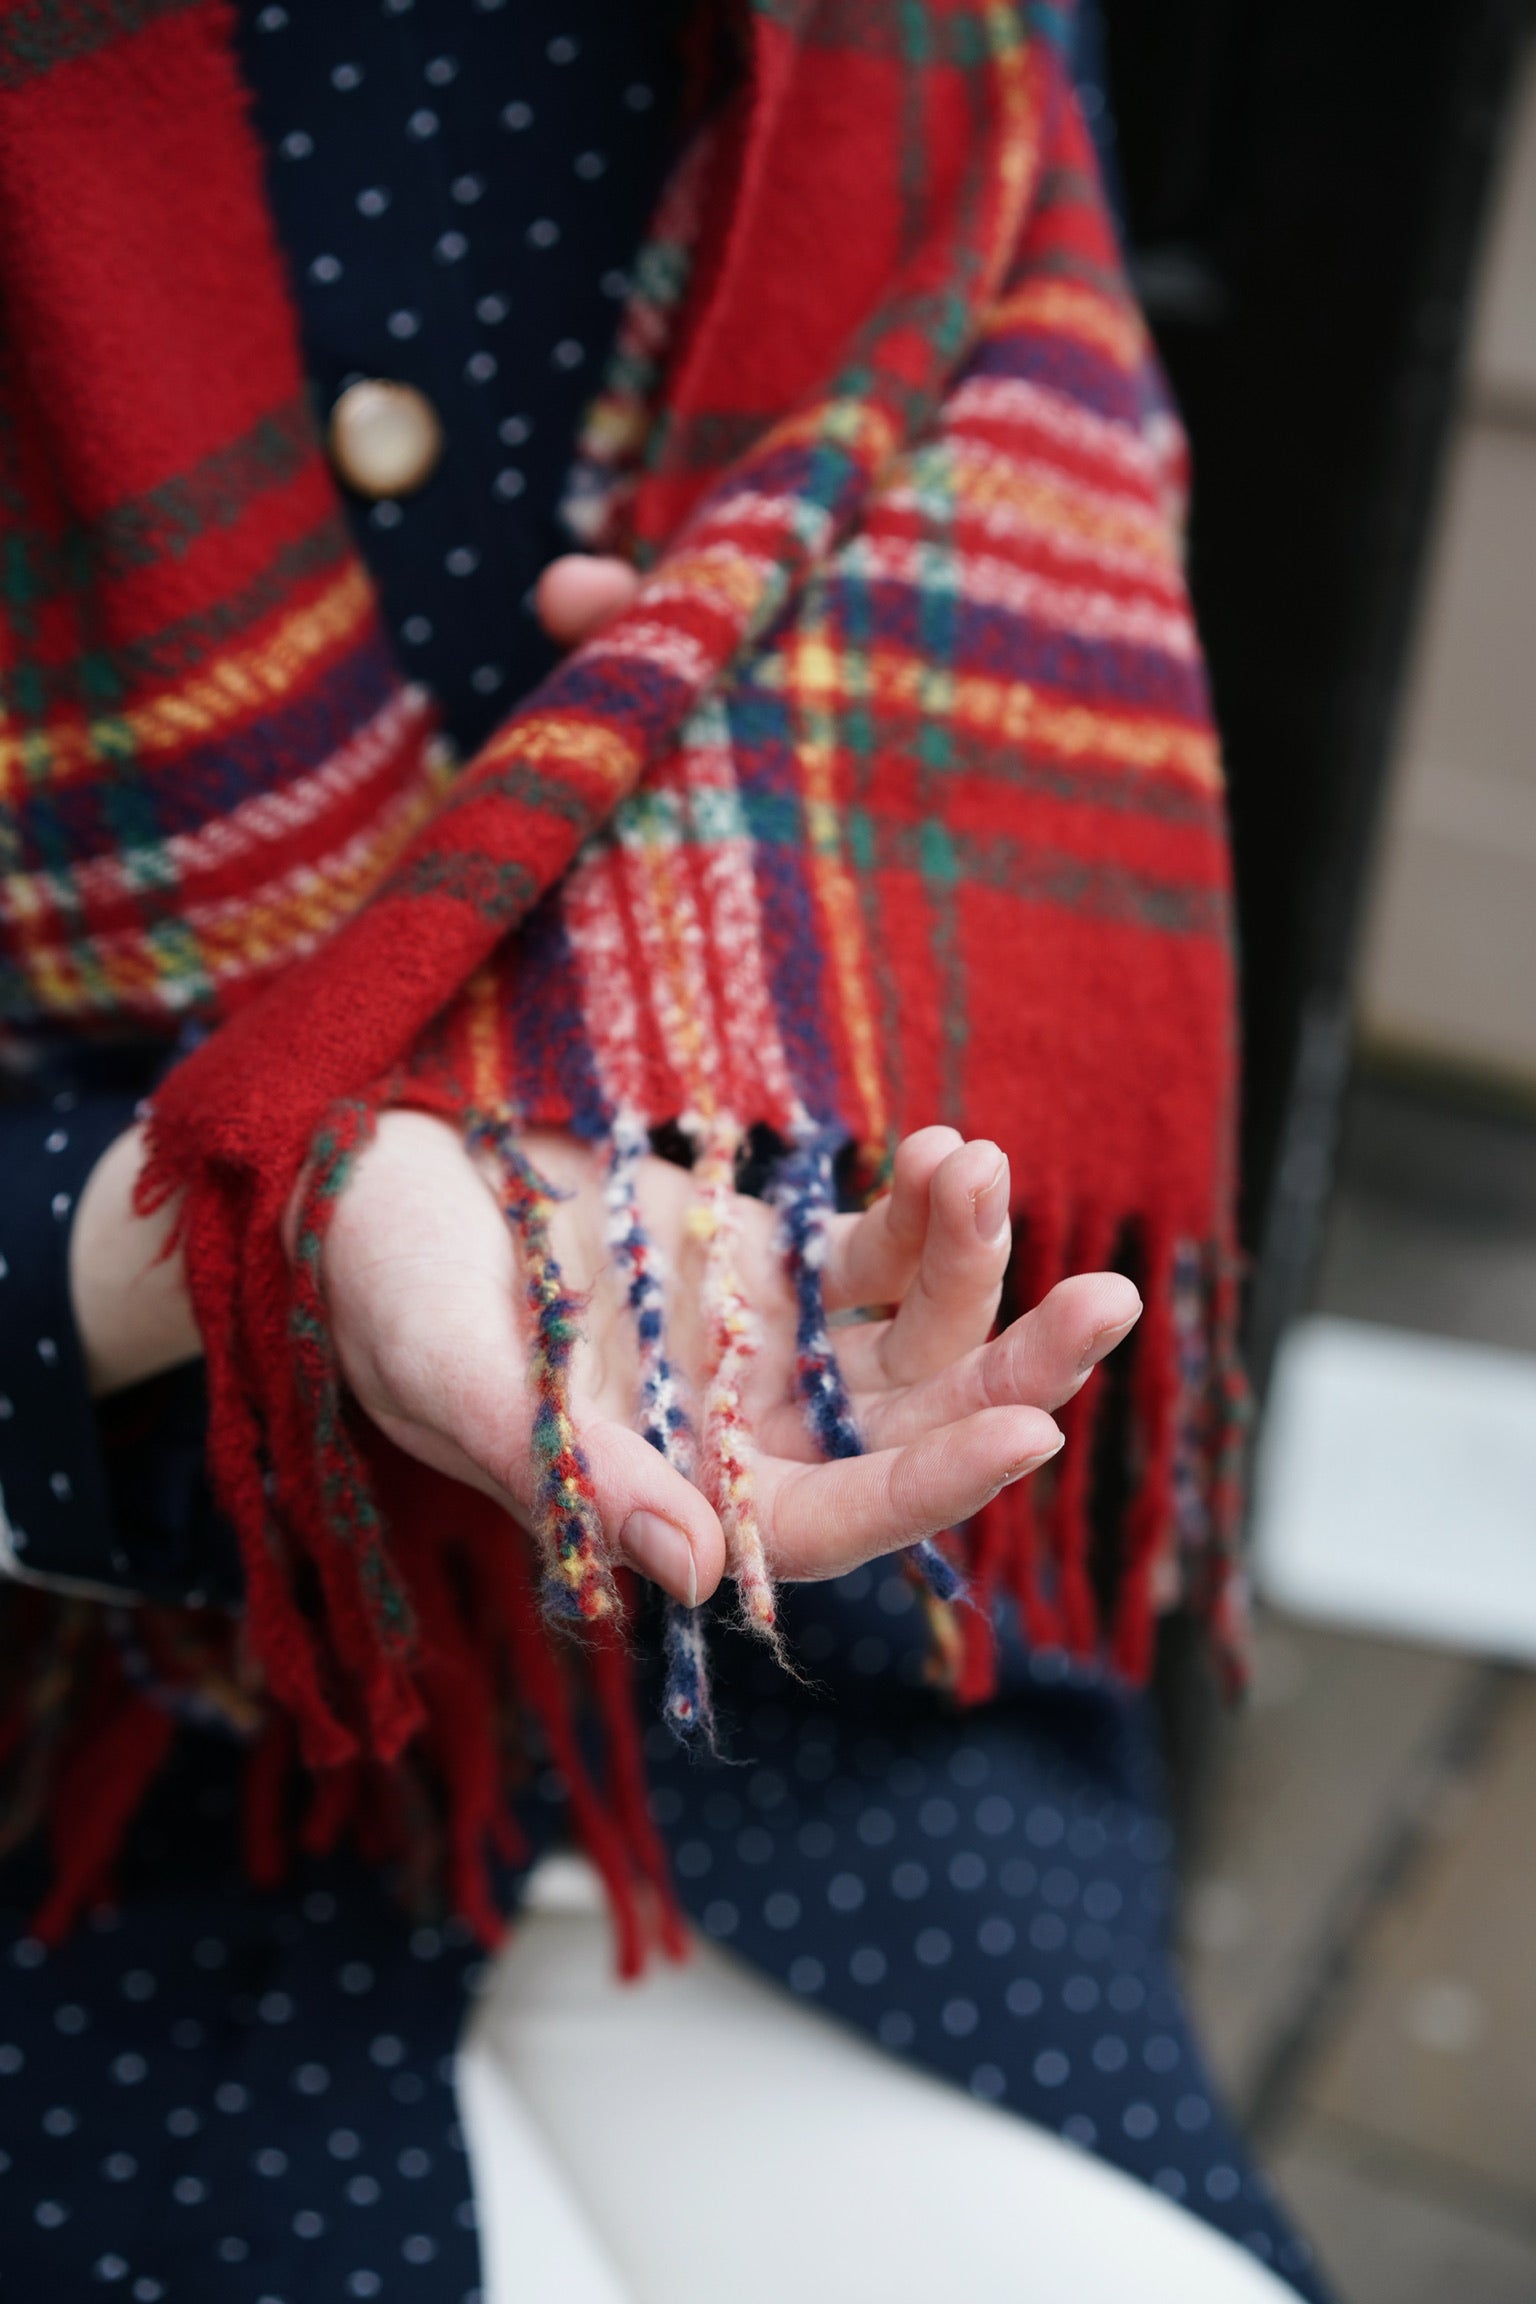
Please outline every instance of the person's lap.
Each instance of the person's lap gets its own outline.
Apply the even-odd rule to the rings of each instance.
[[[1204,2079],[1162,1947],[1166,1844],[1139,1797],[1136,1738],[1091,1699],[1000,1705],[956,1723],[930,1704],[890,1709],[882,1731],[837,1687],[744,1716],[739,1764],[689,1761],[658,1741],[652,1776],[691,1911],[728,1944],[633,1991],[613,1983],[598,1921],[534,1915],[514,1939],[460,2065],[476,2178],[473,2200],[452,2093],[466,1982],[478,1963],[462,1931],[410,1926],[375,1876],[350,1859],[308,1867],[282,1890],[252,1894],[240,1876],[233,1749],[194,1741],[157,1792],[123,1873],[121,1911],[46,1956],[26,1936],[27,1868],[9,1867],[0,1896],[0,2195],[8,2236],[0,2299],[114,2280],[140,2304],[189,2292],[217,2304],[296,2304],[401,2293],[448,2304],[474,2296],[476,2209],[487,2220],[490,2296],[513,2247],[561,2225],[570,2248],[560,2304],[577,2304],[582,2261],[628,2296],[659,2295],[673,2275],[719,2294],[710,2256],[738,2247],[749,2265],[763,2221],[816,2237],[814,2263],[877,2262],[894,2235],[899,2262],[964,2265],[970,2294],[1028,2265],[1031,2296],[1051,2297],[1043,2264],[1071,2265],[1075,2299],[1095,2262],[1139,2261],[1189,2231],[1187,2279],[1231,2277],[1233,2297],[1266,2293],[1261,2276],[1175,2211],[1044,2133],[1098,2116],[1097,2151],[1172,2189],[1169,2171],[1240,2239],[1257,2234],[1303,2295],[1317,2292]],[[1160,2133],[1137,2141],[1124,2114],[1143,2105]],[[486,2025],[512,2011],[488,2063]],[[485,2087],[501,2104],[486,2142]]]
[[[1113,2164],[1228,2235],[1314,2300],[1327,2295],[1308,2251],[1253,2163],[1208,2071],[1180,1988],[1172,1952],[1173,1841],[1162,1811],[1161,1764],[1151,1706],[1102,1676],[1005,1646],[1003,1695],[987,1706],[959,1711],[923,1688],[926,1634],[896,1562],[784,1595],[794,1654],[821,1684],[798,1688],[743,1640],[718,1642],[724,1747],[718,1760],[683,1752],[660,1730],[648,1734],[654,1810],[669,1840],[680,1894],[698,1929],[804,2000],[920,2068]]]
[[[770,2304],[791,2293],[809,2304],[925,2304],[957,2294],[974,2304],[1122,2304],[1132,2274],[1138,2304],[1282,2304],[1296,2294],[1242,2250],[1160,2196],[1034,2125],[892,2060],[704,1941],[684,1965],[656,1967],[636,1988],[617,1982],[596,1878],[571,1859],[554,1858],[534,1876],[529,1911],[479,2008],[462,2055],[460,2087],[481,2203],[486,2304],[659,2304],[683,2294]]]

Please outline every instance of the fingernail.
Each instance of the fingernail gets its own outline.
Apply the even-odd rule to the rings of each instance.
[[[1058,1430],[1053,1442],[1048,1446],[1020,1460],[1009,1468],[1001,1485],[1005,1486],[1024,1476],[1037,1471],[1054,1458],[1065,1445],[1065,1435]]]
[[[1077,1374],[1085,1375],[1113,1350],[1129,1333],[1140,1317],[1140,1306],[1138,1311],[1122,1323],[1104,1328],[1096,1334],[1079,1363]]]
[[[647,1509],[632,1511],[620,1533],[620,1548],[632,1564],[690,1607],[697,1605],[697,1574],[692,1550],[684,1533],[674,1524]]]
[[[973,1196],[973,1213],[977,1232],[984,1245],[993,1246],[1007,1227],[1009,1219],[1008,1198],[1009,1173],[1006,1161],[1000,1160],[992,1179]]]

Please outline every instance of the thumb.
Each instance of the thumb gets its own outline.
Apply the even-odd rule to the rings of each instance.
[[[725,1539],[718,1519],[701,1492],[671,1465],[640,1434],[608,1418],[599,1417],[582,1425],[580,1437],[592,1476],[597,1508],[609,1554],[626,1562],[690,1607],[710,1598],[723,1576],[726,1564]]]
[[[590,1476],[592,1498],[608,1558],[623,1561],[690,1607],[710,1597],[725,1571],[725,1539],[717,1517],[702,1494],[637,1432],[601,1414],[579,1419],[577,1437]],[[489,1496],[536,1537],[541,1514],[540,1469],[532,1448],[533,1398],[519,1371],[502,1357],[499,1375],[482,1372],[474,1384],[435,1381],[436,1370],[408,1390],[415,1396],[374,1415],[387,1436],[415,1458]],[[471,1317],[458,1331],[463,1342],[474,1325]],[[488,1319],[482,1332],[488,1342],[492,1321]]]
[[[623,560],[612,556],[567,554],[552,561],[539,578],[535,593],[536,612],[548,636],[564,646],[575,646],[592,636],[631,604],[639,588],[639,574]]]

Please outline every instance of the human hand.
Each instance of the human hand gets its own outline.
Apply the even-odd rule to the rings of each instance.
[[[198,1357],[202,1348],[179,1252],[174,1248],[176,1207],[163,1204],[147,1215],[136,1209],[135,1196],[146,1153],[146,1130],[137,1122],[109,1145],[90,1172],[75,1209],[69,1237],[69,1283],[73,1314],[91,1393],[98,1398]]]
[[[1132,1283],[1112,1272],[1074,1277],[989,1344],[1009,1244],[1007,1164],[995,1146],[930,1127],[901,1145],[891,1192],[864,1214],[831,1219],[824,1281],[829,1312],[895,1306],[887,1317],[839,1328],[834,1342],[868,1454],[821,1463],[795,1396],[795,1308],[768,1207],[739,1197],[737,1272],[761,1330],[743,1401],[757,1447],[757,1501],[769,1571],[784,1581],[830,1576],[968,1518],[999,1487],[1045,1463],[1062,1442],[1049,1411],[1070,1397],[1140,1313]],[[515,1244],[490,1177],[449,1125],[418,1112],[386,1112],[338,1202],[324,1244],[322,1270],[331,1330],[344,1374],[360,1406],[396,1446],[493,1497],[526,1528],[535,1524],[539,1475],[532,1448],[534,1401],[528,1374],[530,1335]],[[724,1532],[706,1497],[632,1428],[639,1360],[622,1286],[604,1237],[603,1162],[588,1146],[550,1132],[522,1140],[532,1161],[561,1192],[550,1227],[567,1286],[589,1298],[572,1372],[572,1403],[607,1548],[689,1604],[709,1597],[727,1568]],[[654,1157],[642,1163],[638,1189],[647,1228],[667,1263],[671,1356],[695,1401],[706,1361],[698,1282],[704,1250],[687,1221],[695,1193],[688,1172]]]

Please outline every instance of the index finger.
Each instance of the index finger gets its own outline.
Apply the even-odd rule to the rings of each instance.
[[[910,1134],[897,1148],[890,1190],[860,1215],[838,1215],[829,1220],[823,1280],[824,1303],[830,1312],[893,1304],[901,1299],[918,1269],[928,1224],[930,1182],[939,1165],[964,1142],[957,1129],[935,1124]]]
[[[900,1446],[818,1465],[759,1457],[758,1484],[766,1543],[774,1574],[785,1581],[833,1578],[867,1560],[904,1547],[968,1519],[1001,1487],[1038,1469],[1061,1449],[1063,1436],[1048,1414],[1028,1406],[990,1407]]]

